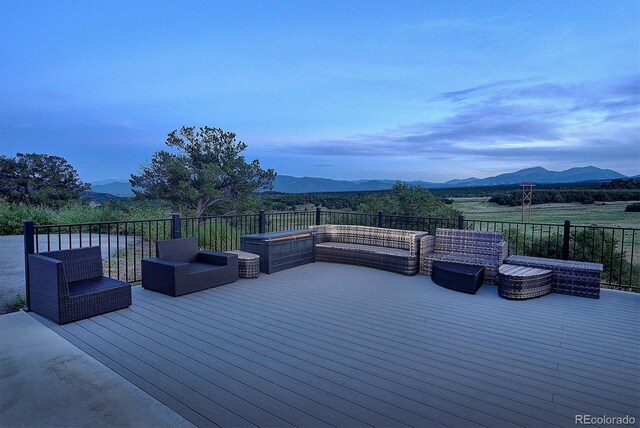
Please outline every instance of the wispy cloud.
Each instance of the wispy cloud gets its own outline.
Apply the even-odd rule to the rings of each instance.
[[[291,147],[291,151],[302,154],[365,157],[381,156],[484,161],[528,158],[534,161],[551,163],[569,159],[577,163],[598,163],[604,160],[628,164],[635,159],[636,165],[640,154],[640,80],[636,76],[617,79],[612,82],[594,82],[575,84],[565,84],[529,79],[493,82],[461,90],[442,93],[427,102],[441,106],[445,101],[451,113],[442,120],[418,123],[376,133],[355,135],[340,139],[313,141]]]

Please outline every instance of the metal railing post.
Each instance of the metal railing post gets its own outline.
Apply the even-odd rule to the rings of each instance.
[[[320,207],[316,207],[315,225],[321,225],[321,209]]]
[[[384,223],[384,215],[382,210],[379,210],[378,213],[378,217],[377,219],[378,223],[378,227],[382,228]]]
[[[266,215],[264,210],[260,210],[259,213],[259,233],[265,233],[266,231]]]
[[[565,219],[564,224],[563,238],[562,259],[564,260],[568,260],[569,258],[570,232],[570,221]]]
[[[464,230],[464,217],[463,215],[459,215],[457,219],[457,229],[460,230]]]
[[[171,219],[172,223],[171,230],[171,239],[176,239],[181,238],[181,221],[180,214],[176,213],[173,213]]]
[[[34,254],[34,222],[31,220],[27,220],[23,222],[24,251],[25,265],[25,311],[30,311],[30,292],[29,269],[29,254]]]

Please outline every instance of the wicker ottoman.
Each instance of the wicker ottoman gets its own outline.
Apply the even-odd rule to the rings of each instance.
[[[234,250],[225,252],[229,253],[238,254],[239,276],[242,278],[257,278],[260,274],[260,256],[249,252],[237,250]]]
[[[462,264],[458,263],[438,261],[434,261],[432,267],[431,278],[433,282],[443,287],[456,291],[463,292],[469,294],[476,294],[477,290],[482,286],[484,278],[484,266]]]
[[[515,265],[504,264],[499,267],[498,293],[501,297],[509,299],[526,299],[538,297],[548,294],[552,292],[553,272],[549,270]]]

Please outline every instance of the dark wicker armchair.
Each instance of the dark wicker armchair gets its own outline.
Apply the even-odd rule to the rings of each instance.
[[[125,308],[131,305],[131,285],[126,283],[103,276],[103,269],[100,246],[39,253],[29,255],[29,272],[30,306],[31,310],[59,324],[64,324],[108,312]]]
[[[233,282],[239,279],[238,258],[237,254],[209,251],[198,251],[198,243],[196,238],[183,238],[160,241],[156,241],[157,258],[150,258],[142,260],[142,284],[143,288],[169,295],[174,297],[214,287]]]

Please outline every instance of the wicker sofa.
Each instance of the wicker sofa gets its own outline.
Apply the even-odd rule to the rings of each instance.
[[[130,284],[103,276],[103,267],[100,246],[89,247],[32,254],[28,255],[30,302],[31,310],[59,324],[63,324],[128,307],[132,301]]]
[[[142,259],[142,284],[143,288],[175,297],[233,282],[239,279],[238,254],[209,251],[198,251],[198,243],[197,238],[182,238],[180,239],[162,240],[156,242],[157,258]]]
[[[316,230],[315,261],[353,264],[381,269],[413,276],[418,272],[419,250],[420,239],[428,234],[425,232],[421,232],[389,229],[373,227],[348,225],[321,225],[312,227]]]
[[[423,237],[420,243],[421,252],[420,257],[420,274],[431,275],[433,261],[440,261],[485,266],[484,283],[497,284],[498,278],[498,269],[508,255],[508,243],[504,241],[502,233],[494,232],[484,232],[437,228],[436,234]]]

